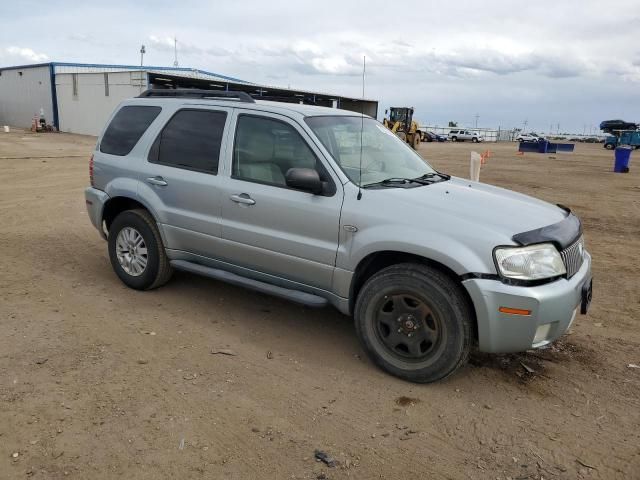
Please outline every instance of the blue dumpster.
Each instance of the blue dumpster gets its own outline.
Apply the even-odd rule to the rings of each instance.
[[[538,153],[551,153],[553,152],[548,152],[550,143],[546,139],[542,139],[538,141]]]
[[[632,148],[628,146],[618,146],[615,150],[614,172],[621,173],[625,173],[629,171],[629,167],[628,167],[630,160]]]

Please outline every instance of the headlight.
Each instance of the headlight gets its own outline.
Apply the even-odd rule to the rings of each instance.
[[[538,280],[563,275],[567,273],[561,256],[553,244],[546,243],[522,247],[517,247],[497,248],[494,252],[496,263],[500,274],[505,277],[514,279],[527,280]]]

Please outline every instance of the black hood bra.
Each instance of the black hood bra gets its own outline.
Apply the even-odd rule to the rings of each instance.
[[[521,233],[517,234],[512,237],[513,241],[523,246],[548,242],[552,243],[561,250],[565,249],[576,241],[582,234],[582,224],[578,217],[571,213],[571,210],[561,205],[557,206],[568,212],[568,216],[559,222],[551,225]]]

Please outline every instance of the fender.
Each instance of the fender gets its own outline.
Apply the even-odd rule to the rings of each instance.
[[[166,245],[166,237],[163,228],[164,221],[159,214],[163,209],[158,207],[162,204],[157,195],[147,186],[136,179],[123,177],[117,177],[106,185],[105,192],[110,197],[109,201],[119,198],[128,198],[136,201],[145,207],[156,221],[163,241]],[[142,189],[150,190],[151,194],[145,191],[146,195],[140,195],[138,191]]]
[[[487,258],[482,258],[477,251],[456,239],[438,232],[402,226],[402,241],[397,238],[389,238],[388,231],[394,227],[387,226],[374,226],[353,234],[346,233],[341,241],[338,251],[336,266],[345,270],[354,271],[362,260],[370,254],[382,251],[396,251],[420,256],[443,264],[458,275],[463,275],[470,272],[496,273],[491,254],[491,248],[487,248]]]

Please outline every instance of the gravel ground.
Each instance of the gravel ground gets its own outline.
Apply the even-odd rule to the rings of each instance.
[[[456,479],[460,478],[519,479],[640,479],[640,369],[627,366],[640,363],[640,166],[632,161],[630,174],[612,174],[612,154],[598,145],[578,145],[574,155],[515,155],[516,144],[482,145],[494,152],[482,171],[480,180],[570,206],[584,221],[587,246],[594,258],[595,298],[589,315],[579,317],[570,332],[550,349],[518,355],[473,355],[469,365],[444,382],[428,385],[411,385],[380,372],[366,359],[356,340],[351,320],[331,309],[312,310],[211,280],[178,273],[166,287],[148,293],[126,289],[111,270],[106,245],[87,220],[82,191],[88,181],[87,161],[95,139],[74,134],[0,133],[0,403],[0,478],[58,479],[261,478]],[[419,151],[440,170],[467,177],[470,144],[432,144],[422,144]],[[333,468],[313,458],[315,449],[323,451],[338,463]],[[234,355],[210,353],[222,349]]]

